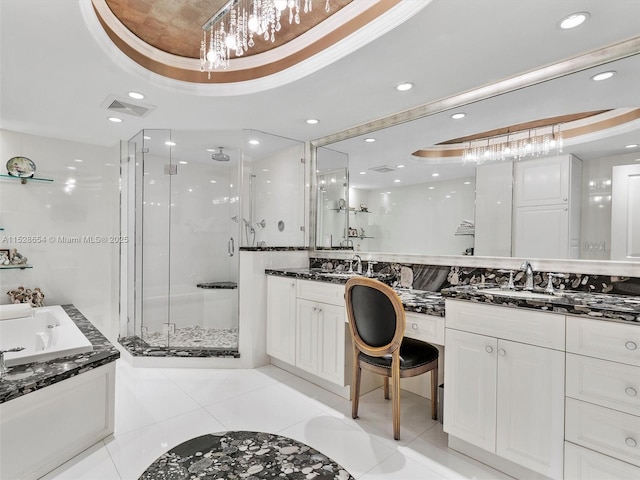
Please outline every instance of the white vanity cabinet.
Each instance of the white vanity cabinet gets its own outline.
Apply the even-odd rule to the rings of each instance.
[[[580,246],[580,217],[581,181],[582,171],[581,162],[576,156],[565,155],[518,162],[515,164],[514,207],[513,256],[529,258],[578,258]]]
[[[337,385],[342,386],[347,384],[345,376],[345,347],[346,313],[344,301],[344,285],[302,280],[268,275],[267,330],[267,354],[275,358]]]
[[[450,435],[517,465],[552,478],[563,478],[563,469],[565,356],[564,351],[565,317],[561,315],[447,299],[446,304],[444,430]]]
[[[640,478],[640,326],[636,325],[568,316],[567,325],[566,434],[565,478],[578,479],[593,479],[597,478],[618,479]]]
[[[297,292],[295,279],[283,277],[267,275],[267,284],[268,299],[267,304],[267,342],[266,351],[268,355],[290,364],[294,364],[296,357],[295,343],[296,315],[296,298]]]

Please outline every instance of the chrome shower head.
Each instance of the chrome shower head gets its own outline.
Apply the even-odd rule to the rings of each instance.
[[[220,151],[213,153],[213,154],[211,158],[216,161],[218,161],[225,162],[230,160],[230,156],[227,154],[223,153],[223,147],[218,147]]]

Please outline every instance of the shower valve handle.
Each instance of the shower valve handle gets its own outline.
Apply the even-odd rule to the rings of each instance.
[[[235,251],[234,238],[232,237],[231,236],[228,242],[228,254],[231,258],[233,256]]]

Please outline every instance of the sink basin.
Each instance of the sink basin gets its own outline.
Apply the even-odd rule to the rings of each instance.
[[[364,276],[364,274],[360,274],[355,272],[350,273],[348,272],[324,272],[320,274],[325,277],[334,278],[349,278],[357,276]]]
[[[507,297],[520,299],[524,299],[549,300],[563,295],[557,292],[553,294],[546,293],[542,292],[536,292],[524,290],[511,290],[499,288],[489,288],[485,289],[479,289],[480,292],[492,294]]]

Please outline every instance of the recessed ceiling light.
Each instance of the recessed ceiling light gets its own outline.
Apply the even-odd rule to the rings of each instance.
[[[131,91],[127,93],[129,97],[134,99],[141,100],[145,98],[145,95],[139,92]]]
[[[466,181],[465,180],[464,185],[468,185],[472,182],[469,181]]]
[[[391,192],[389,191],[387,191],[386,194],[391,194]]]
[[[214,184],[217,183],[216,180],[210,180],[210,183]]]
[[[145,136],[147,135],[143,136],[143,139],[145,140],[149,140],[152,138],[149,136]]]
[[[409,82],[405,82],[397,85],[396,84],[396,89],[399,91],[407,91],[413,88],[414,86],[414,84]]]
[[[70,170],[76,170],[76,167],[74,166],[67,166],[66,168]]]
[[[438,177],[439,175],[439,173],[434,173],[433,172],[432,177]]]
[[[366,171],[360,171],[359,174],[362,175],[366,175]]]
[[[75,159],[74,161],[78,163],[82,163],[84,161],[81,159]]]
[[[559,25],[561,29],[571,29],[576,27],[580,25],[586,21],[590,16],[588,12],[578,12],[569,15],[560,20]]]
[[[432,190],[436,187],[431,186],[428,187],[429,190]]]
[[[206,151],[209,152],[216,152],[219,150],[217,149],[211,148],[207,148]]]
[[[632,148],[638,148],[636,147],[640,146],[639,144],[627,144],[629,145],[625,145],[625,148],[631,149]]]
[[[402,165],[397,165],[396,168],[403,168],[406,166],[404,165],[400,164]]]
[[[170,146],[175,146],[176,144],[175,142],[169,141],[165,141],[165,145]]]
[[[376,139],[374,138],[368,137],[370,138],[365,138],[364,141],[368,143],[372,143],[376,141]]]
[[[260,143],[260,141],[256,139],[252,139],[247,142],[251,145],[259,145]]]
[[[616,72],[614,71],[605,71],[607,72],[602,72],[595,75],[590,78],[595,81],[600,81],[608,79],[612,77]]]
[[[186,165],[189,163],[186,161],[179,161],[178,163],[182,165]]]
[[[306,120],[306,123],[310,125],[314,125],[319,123],[319,121],[320,120],[311,118]]]
[[[108,117],[108,120],[114,123],[118,123],[122,122],[122,119],[117,117]]]
[[[396,179],[395,178],[394,183],[400,183],[401,180],[400,179]]]
[[[459,112],[451,115],[451,118],[454,119],[461,119],[465,117],[467,113]]]

